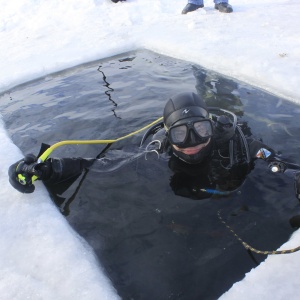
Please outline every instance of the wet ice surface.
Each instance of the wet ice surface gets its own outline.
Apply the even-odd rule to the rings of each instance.
[[[94,169],[82,175],[71,188],[54,200],[71,225],[92,246],[122,299],[215,299],[229,289],[233,283],[243,278],[244,274],[257,265],[254,260],[218,219],[217,211],[221,209],[223,217],[246,242],[258,249],[275,250],[288,239],[293,230],[289,224],[290,217],[299,213],[298,203],[294,196],[292,180],[284,176],[270,173],[263,162],[258,162],[242,187],[230,197],[199,201],[195,201],[175,195],[170,186],[171,171],[168,167],[167,162],[152,155],[146,160],[138,152],[138,144],[141,134],[112,146],[108,156],[112,166],[108,173]],[[299,164],[297,155],[300,147],[296,116],[299,112],[299,107],[276,97],[202,69],[198,66],[145,51],[126,54],[56,74],[17,88],[2,96],[0,110],[11,138],[24,153],[33,152],[37,154],[42,141],[50,144],[67,139],[98,139],[117,138],[135,130],[160,117],[167,97],[182,91],[196,91],[205,97],[210,106],[221,105],[236,112],[242,120],[246,120],[254,134],[263,139],[265,143]],[[100,153],[104,146],[65,146],[54,152],[54,156],[73,156],[94,157]],[[130,154],[138,158],[125,164],[121,162],[129,159]],[[253,255],[257,262],[264,260],[265,256]]]

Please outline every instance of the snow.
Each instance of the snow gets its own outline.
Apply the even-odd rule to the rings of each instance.
[[[187,15],[180,15],[187,0],[129,0],[115,4],[108,0],[20,0],[8,1],[0,0],[1,7],[0,16],[0,92],[4,92],[17,85],[51,73],[84,63],[132,50],[143,48],[196,63],[206,68],[245,82],[296,103],[300,103],[300,42],[298,30],[300,26],[300,4],[298,0],[230,0],[235,12],[231,14],[222,14],[214,9],[212,0],[204,1],[205,7]],[[92,250],[81,237],[76,234],[57,210],[41,184],[37,184],[36,192],[32,195],[23,195],[14,190],[8,183],[7,172],[9,165],[22,157],[20,150],[11,142],[2,123],[0,123],[0,137],[2,145],[0,152],[1,174],[0,207],[0,257],[0,299],[118,299],[117,294],[95,257]],[[221,299],[298,299],[299,286],[297,271],[300,267],[300,253],[271,256],[258,267],[247,274],[244,280],[235,284]],[[282,248],[292,248],[300,244],[300,234],[298,230]]]

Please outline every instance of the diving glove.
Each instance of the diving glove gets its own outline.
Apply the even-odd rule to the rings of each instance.
[[[32,181],[32,177],[36,175],[37,179],[45,180],[49,178],[52,172],[51,163],[46,161],[45,163],[40,163],[35,155],[31,154],[28,154],[21,160],[17,162],[10,166],[8,171],[9,179],[10,184],[21,193],[30,193],[34,192],[35,188]]]

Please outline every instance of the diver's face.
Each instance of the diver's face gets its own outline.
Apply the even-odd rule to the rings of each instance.
[[[210,143],[211,139],[210,137],[206,143],[203,143],[192,147],[182,148],[177,147],[176,145],[172,144],[173,148],[177,151],[187,155],[194,155],[198,153],[203,149]]]
[[[211,120],[200,117],[191,117],[193,118],[188,118],[180,120],[176,122],[168,128],[168,136],[170,143],[180,149],[193,148],[202,144],[206,144],[210,139],[213,134],[213,128]]]

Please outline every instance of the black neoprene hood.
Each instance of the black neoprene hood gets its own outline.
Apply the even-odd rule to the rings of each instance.
[[[173,125],[177,122],[184,119],[194,117],[208,118],[208,113],[206,105],[204,101],[196,94],[192,92],[183,92],[172,97],[168,100],[165,106],[163,115],[164,121],[165,126],[168,128]]]

